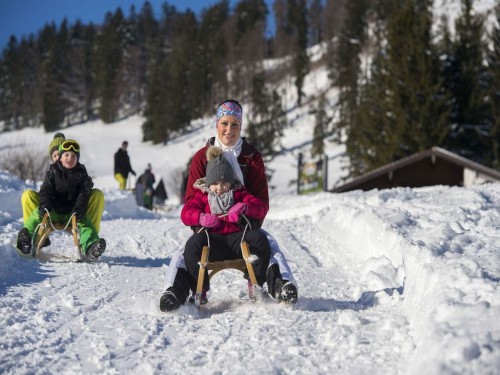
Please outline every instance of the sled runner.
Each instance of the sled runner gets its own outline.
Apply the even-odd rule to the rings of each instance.
[[[241,247],[243,259],[228,260],[220,261],[209,261],[210,243],[209,233],[203,228],[199,231],[204,231],[207,236],[208,246],[203,246],[201,257],[196,290],[194,301],[195,306],[200,307],[202,303],[202,292],[206,269],[208,272],[209,281],[217,272],[227,269],[235,269],[244,273],[247,272],[249,277],[248,284],[249,296],[252,300],[263,296],[262,288],[258,285],[257,281],[251,260],[251,254],[247,242],[244,240],[246,231],[249,227],[248,220],[247,221],[240,245]]]
[[[73,237],[74,247],[77,260],[82,260],[83,257],[79,243],[79,231],[77,225],[77,219],[74,213],[65,225],[62,223],[53,223],[48,212],[46,212],[42,220],[42,221],[36,229],[32,241],[32,248],[31,255],[34,257],[40,256],[41,250],[44,243],[51,233],[55,231],[63,231],[71,233]]]

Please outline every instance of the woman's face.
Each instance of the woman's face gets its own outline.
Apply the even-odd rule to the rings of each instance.
[[[240,137],[241,129],[241,125],[239,120],[236,116],[230,115],[226,115],[221,117],[217,123],[217,130],[218,138],[223,145],[230,147],[236,144]]]

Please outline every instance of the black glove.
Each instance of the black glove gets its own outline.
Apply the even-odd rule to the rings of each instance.
[[[85,212],[82,210],[78,209],[74,209],[73,212],[77,219],[77,221],[82,221],[85,217]]]
[[[44,219],[43,218],[46,212],[46,207],[43,206],[39,206],[38,208],[38,212],[40,219]],[[47,207],[47,211],[51,211],[48,209]]]

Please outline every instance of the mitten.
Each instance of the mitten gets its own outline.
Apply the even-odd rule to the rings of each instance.
[[[244,203],[238,202],[229,210],[227,216],[227,220],[230,222],[236,223],[239,221],[240,215],[245,213],[247,211],[248,205]]]
[[[200,216],[200,224],[204,227],[208,228],[212,228],[216,227],[219,223],[219,219],[218,216],[215,215],[210,213],[204,214],[202,213]]]

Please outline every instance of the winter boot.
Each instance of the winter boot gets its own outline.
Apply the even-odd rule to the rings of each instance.
[[[19,231],[17,241],[17,249],[21,251],[24,254],[30,254],[32,246],[31,242],[31,238],[27,229],[28,228],[23,228]]]
[[[298,293],[297,288],[295,284],[289,281],[282,278],[279,268],[278,264],[273,264],[268,268],[266,278],[267,279],[268,293],[272,298],[277,299],[281,302],[291,303],[292,304],[297,302],[298,298]]]
[[[160,309],[162,312],[166,312],[171,311],[178,309],[181,305],[182,304],[180,300],[176,295],[174,287],[169,287],[163,294],[160,299]]]
[[[91,261],[91,262],[95,262],[105,250],[106,246],[106,241],[102,238],[100,238],[100,239],[93,243],[87,250],[86,255],[87,259]]]
[[[279,301],[291,304],[295,304],[298,299],[298,293],[296,285],[291,282],[287,280],[281,279],[276,282],[275,291],[275,298],[278,298]]]

